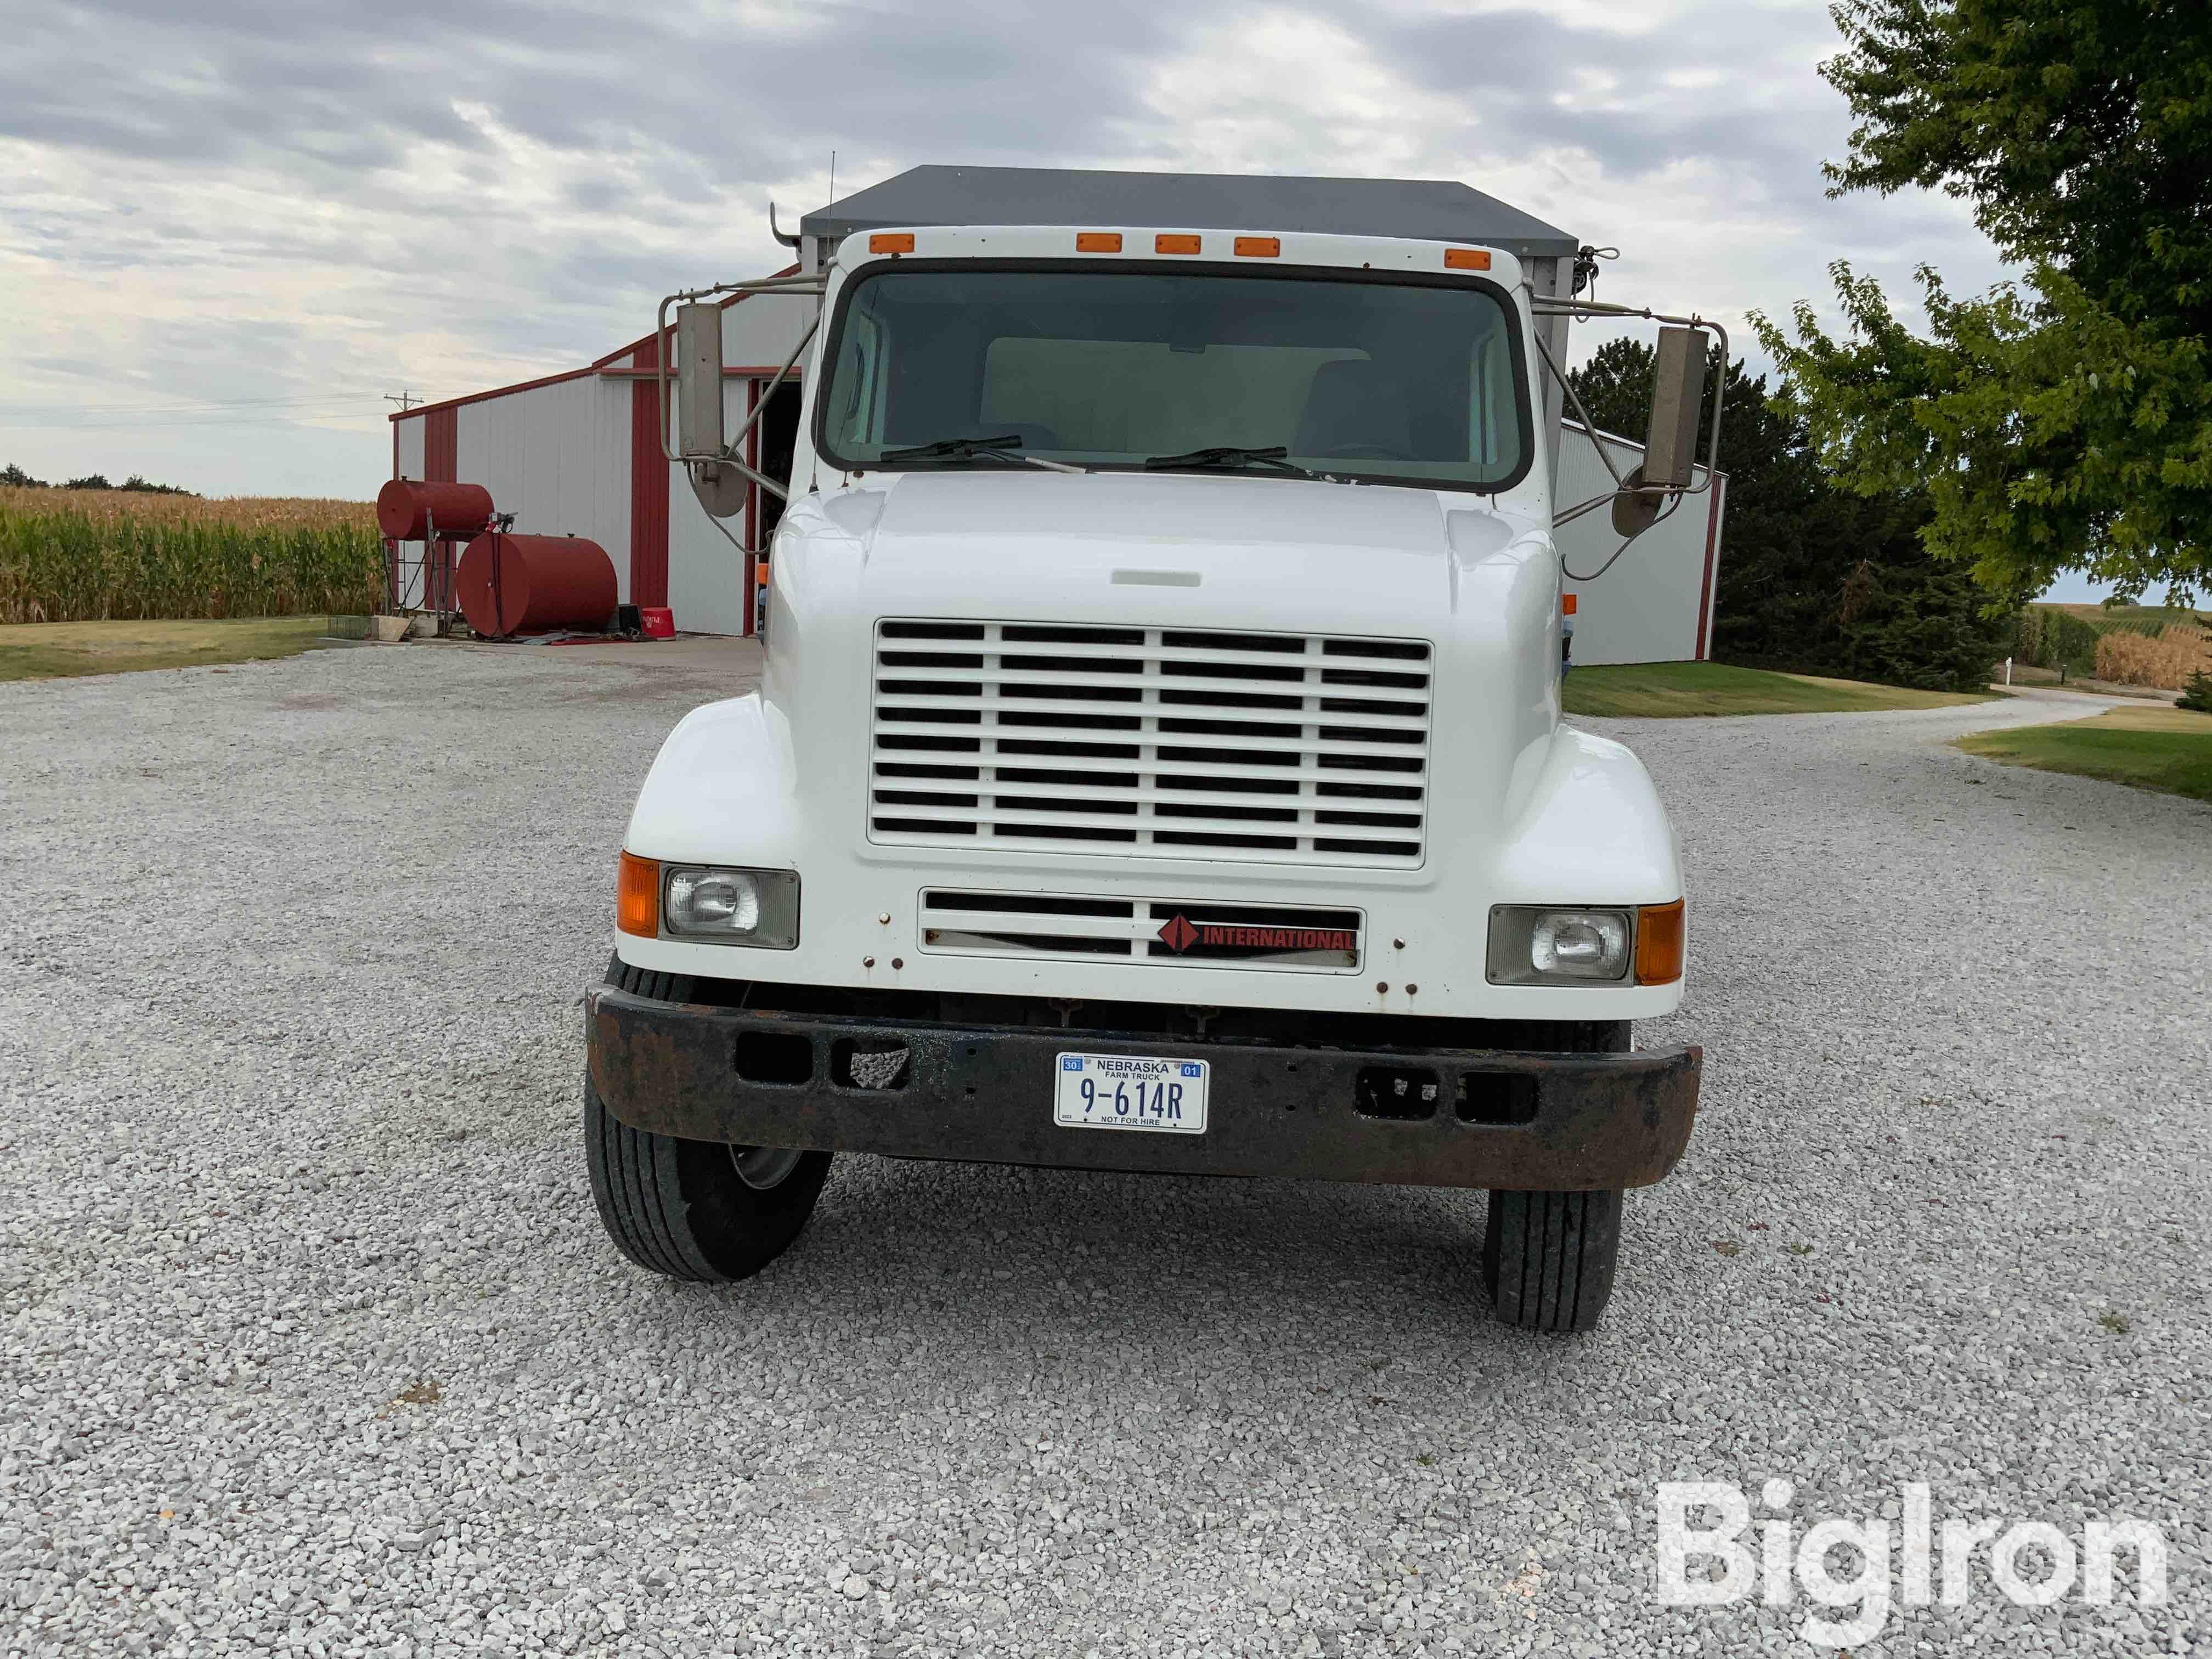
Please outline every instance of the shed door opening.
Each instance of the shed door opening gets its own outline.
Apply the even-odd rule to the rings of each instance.
[[[788,488],[799,425],[800,388],[795,382],[788,380],[772,394],[758,423],[759,444],[757,467],[764,474]],[[759,533],[756,545],[764,550],[769,544],[787,503],[767,491],[756,490],[759,500]]]

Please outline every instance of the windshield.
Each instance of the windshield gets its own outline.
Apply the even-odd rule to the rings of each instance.
[[[887,452],[929,447],[938,453],[894,458],[892,469],[1009,467],[1029,457],[1083,465],[1140,467],[1150,462],[1283,477],[1311,473],[1495,491],[1526,471],[1530,428],[1511,313],[1498,289],[1466,282],[1218,272],[1218,269],[1002,267],[904,263],[862,274],[843,292],[817,428],[824,458],[849,470],[877,468]],[[1194,458],[1205,450],[1279,450],[1290,466],[1242,457]],[[989,439],[999,452],[955,442]]]

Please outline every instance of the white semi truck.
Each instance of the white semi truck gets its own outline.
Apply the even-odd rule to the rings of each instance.
[[[634,1261],[681,1279],[744,1279],[793,1243],[839,1152],[1080,1169],[1440,1185],[1487,1190],[1484,1278],[1498,1318],[1543,1331],[1589,1329],[1611,1292],[1626,1190],[1663,1178],[1691,1133],[1702,1063],[1696,1047],[1632,1048],[1631,1023],[1674,1012],[1682,996],[1685,881],[1674,833],[1636,756],[1561,721],[1561,518],[1608,508],[1625,540],[1691,493],[1711,323],[1667,318],[1645,465],[1595,501],[1555,501],[1553,464],[1569,318],[1636,313],[1580,296],[1589,250],[1461,185],[922,168],[803,222],[798,271],[672,296],[663,307],[665,442],[714,514],[787,477],[725,426],[720,313],[731,294],[796,295],[819,308],[788,366],[804,392],[775,540],[760,690],[694,710],[667,738],[640,793],[621,854],[615,958],[587,999],[586,1158],[605,1226]]]

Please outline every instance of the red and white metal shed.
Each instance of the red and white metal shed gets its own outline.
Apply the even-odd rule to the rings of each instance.
[[[648,335],[575,370],[406,410],[393,416],[392,477],[481,483],[520,532],[588,537],[605,550],[614,563],[622,602],[672,608],[679,629],[702,633],[750,633],[755,562],[738,550],[700,507],[680,468],[664,459],[659,438],[654,337]],[[807,326],[816,301],[797,296],[750,294],[728,302],[724,319],[725,399],[730,430],[745,418]],[[729,532],[747,548],[763,548],[780,504],[755,489],[744,512],[726,523]],[[398,591],[422,579],[393,556],[390,563],[395,609],[422,603],[420,593]],[[761,424],[796,423],[795,368]]]

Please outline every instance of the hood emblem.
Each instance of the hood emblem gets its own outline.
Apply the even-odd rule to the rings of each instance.
[[[1288,952],[1340,951],[1356,954],[1358,945],[1357,931],[1349,929],[1237,924],[1194,925],[1180,911],[1158,930],[1157,936],[1170,951],[1182,954],[1198,945],[1216,950]]]

